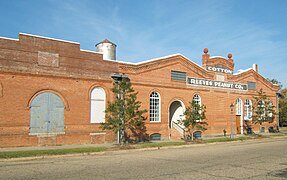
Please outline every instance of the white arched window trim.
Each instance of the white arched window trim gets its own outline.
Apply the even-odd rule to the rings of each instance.
[[[244,120],[252,120],[252,101],[250,99],[246,99],[244,106]]]
[[[90,106],[90,123],[101,123],[105,122],[105,118],[106,102],[106,94],[104,89],[100,87],[96,87],[91,91]]]
[[[155,91],[150,94],[150,122],[160,122],[161,120],[160,114],[161,110],[160,108],[161,102],[160,94],[157,92]]]
[[[236,101],[236,115],[241,115],[242,113],[242,100],[239,98],[237,98]]]

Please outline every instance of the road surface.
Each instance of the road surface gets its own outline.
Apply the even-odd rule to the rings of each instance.
[[[287,179],[287,138],[238,142],[200,145],[195,145],[187,147],[140,151],[112,152],[102,155],[89,155],[83,156],[77,155],[70,157],[51,157],[42,159],[26,160],[10,160],[0,161],[0,179],[82,179],[171,179],[261,179]]]

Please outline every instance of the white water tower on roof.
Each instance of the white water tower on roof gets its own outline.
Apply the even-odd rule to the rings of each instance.
[[[105,39],[105,40],[95,45],[96,47],[96,52],[102,52],[103,54],[103,59],[106,60],[116,60],[116,44],[113,43],[107,39]]]

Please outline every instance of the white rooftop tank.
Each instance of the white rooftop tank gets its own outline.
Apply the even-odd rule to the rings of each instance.
[[[102,52],[103,54],[103,59],[106,60],[116,60],[116,44],[113,43],[107,39],[105,39],[105,40],[95,45],[96,47],[96,52]]]

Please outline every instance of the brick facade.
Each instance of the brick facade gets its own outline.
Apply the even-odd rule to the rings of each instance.
[[[99,124],[90,123],[90,98],[91,90],[95,87],[102,87],[106,93],[106,102],[113,100],[111,73],[123,73],[128,74],[134,88],[138,92],[138,100],[142,102],[142,108],[149,110],[149,100],[151,92],[155,91],[159,93],[161,99],[160,110],[160,122],[150,122],[148,112],[147,128],[148,134],[161,133],[162,139],[179,138],[180,134],[173,129],[169,128],[169,110],[173,101],[180,101],[187,107],[195,94],[200,95],[202,103],[207,107],[208,130],[203,134],[222,134],[223,129],[230,132],[230,104],[235,102],[238,97],[244,103],[246,99],[251,99],[261,87],[271,99],[276,106],[276,94],[278,87],[272,84],[262,77],[259,73],[252,69],[236,75],[207,71],[204,67],[216,65],[218,63],[233,70],[234,62],[231,58],[227,59],[215,57],[210,57],[207,53],[203,55],[203,68],[179,54],[169,56],[137,64],[130,64],[122,62],[103,60],[103,54],[81,50],[79,43],[68,42],[24,34],[20,34],[18,40],[0,38],[0,147],[49,145],[102,143],[115,141],[115,136],[112,132],[100,130]],[[30,111],[31,103],[36,96],[45,92],[51,92],[60,97],[64,104],[64,132],[56,134],[30,134]],[[243,91],[196,86],[192,86],[182,81],[171,80],[171,71],[185,72],[188,77],[194,77],[203,79],[216,80],[218,75],[227,82],[236,82],[245,84],[249,82],[256,82],[256,89]],[[266,129],[273,124],[264,124]],[[258,126],[253,128],[258,131]]]

